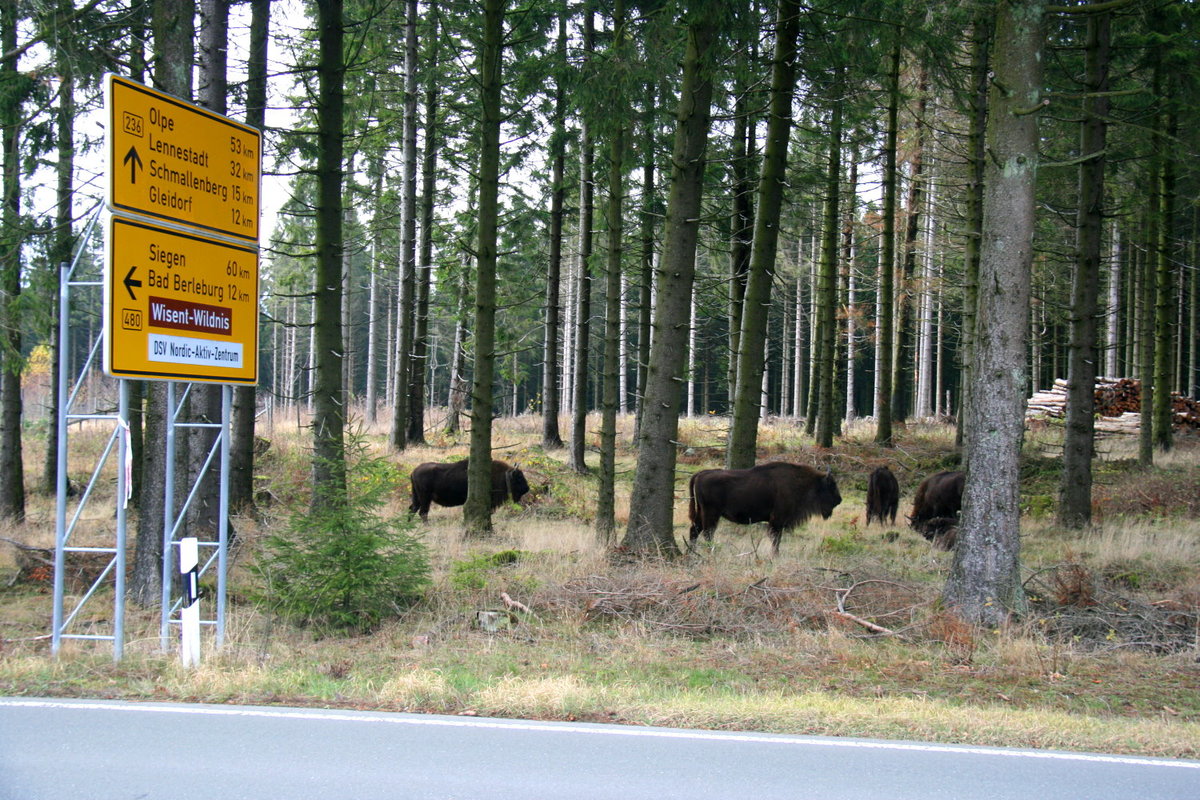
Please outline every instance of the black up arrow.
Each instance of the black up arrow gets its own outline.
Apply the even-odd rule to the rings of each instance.
[[[135,146],[131,146],[124,158],[122,162],[130,164],[131,174],[131,183],[136,184],[136,175],[138,169],[143,167],[143,163],[137,151]]]
[[[136,269],[136,266],[132,266],[123,281],[124,284],[132,300],[136,301],[136,297],[133,292],[133,287],[142,287],[142,281],[133,279],[133,274]]]

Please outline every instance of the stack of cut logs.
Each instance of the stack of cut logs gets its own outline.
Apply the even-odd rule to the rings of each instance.
[[[1095,392],[1096,430],[1104,432],[1137,432],[1140,419],[1141,384],[1139,380],[1127,378],[1097,378]],[[1067,399],[1067,384],[1065,379],[1056,379],[1052,389],[1035,393],[1027,403],[1026,417],[1041,416],[1064,418]],[[1184,397],[1172,392],[1173,420],[1176,427],[1200,431],[1200,401]]]

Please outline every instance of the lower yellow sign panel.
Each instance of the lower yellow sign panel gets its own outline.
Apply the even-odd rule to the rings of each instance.
[[[114,216],[109,220],[106,269],[104,371],[113,377],[251,384],[258,382],[258,254],[255,250]]]

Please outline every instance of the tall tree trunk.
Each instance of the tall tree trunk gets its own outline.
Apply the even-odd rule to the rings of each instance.
[[[607,226],[606,308],[601,410],[600,459],[596,530],[600,543],[608,544],[613,540],[616,526],[615,505],[617,415],[619,403],[619,375],[621,342],[622,274],[621,263],[624,250],[622,239],[624,231],[623,224],[625,127],[619,121],[613,120],[609,151],[608,199],[606,208]],[[614,60],[621,61],[624,57],[626,24],[624,0],[615,0],[612,15],[612,24],[615,37],[611,47]]]
[[[916,118],[915,122],[916,136],[910,161],[911,171],[907,203],[906,226],[902,256],[901,280],[897,297],[896,348],[894,364],[892,412],[895,418],[903,420],[912,414],[915,386],[916,340],[915,299],[914,295],[919,231],[921,227],[921,212],[924,190],[924,149],[928,126],[925,121],[928,87],[927,70],[922,66],[918,77]]]
[[[439,40],[439,13],[436,0],[428,0],[426,13],[429,21],[428,48],[424,66],[426,70],[423,117],[425,126],[424,151],[422,155],[422,188],[420,202],[420,230],[416,282],[416,301],[410,386],[408,443],[414,445],[425,445],[426,382],[429,371],[429,307],[434,268],[433,261],[433,230],[436,201],[436,178],[440,143],[437,117],[439,101],[438,84]]]
[[[728,469],[745,469],[754,465],[757,451],[757,435],[764,369],[764,352],[775,266],[792,118],[792,104],[795,87],[795,66],[799,28],[799,7],[796,0],[779,0],[772,74],[770,111],[767,126],[767,137],[758,188],[751,255],[741,319],[742,328],[738,343],[736,394],[726,459]]]
[[[1153,254],[1159,238],[1161,193],[1159,193],[1161,161],[1156,154],[1151,159],[1150,191],[1146,222],[1143,228],[1145,245],[1139,259],[1138,315],[1137,330],[1138,372],[1141,379],[1139,443],[1138,460],[1141,467],[1149,467],[1153,465],[1154,445],[1153,431],[1154,411],[1155,314],[1156,292],[1156,260]]]
[[[231,509],[249,511],[254,509],[254,449],[257,408],[257,389],[252,386],[236,386],[233,391],[230,455],[229,505]],[[265,115],[267,99],[267,63],[269,36],[270,0],[252,0],[247,82],[246,123],[260,131],[265,129]]]
[[[876,367],[878,378],[875,404],[878,409],[875,442],[886,447],[893,445],[893,416],[892,411],[895,328],[894,322],[895,226],[897,211],[897,181],[896,158],[898,130],[898,112],[900,100],[900,64],[901,58],[900,31],[898,27],[893,30],[894,40],[890,57],[887,118],[884,147],[882,235],[879,271],[879,300],[880,314],[877,324],[879,343]]]
[[[375,152],[368,157],[367,176],[371,188],[372,212],[368,301],[368,322],[365,399],[365,421],[368,429],[376,425],[378,413],[378,372],[382,327],[380,323],[380,296],[388,294],[380,288],[383,265],[382,254],[384,250],[383,236],[384,212],[383,185],[384,169],[382,155]]]
[[[842,105],[836,102],[831,109],[828,137],[829,144],[822,229],[822,247],[819,278],[817,288],[817,389],[819,393],[815,435],[817,446],[832,447],[835,423],[835,371],[837,344],[837,325],[836,321],[839,199],[840,194],[842,131]],[[841,88],[840,70],[835,82],[835,87]],[[833,96],[839,95],[835,89]]]
[[[591,121],[585,117],[581,123],[580,138],[580,183],[578,279],[576,284],[573,397],[572,408],[572,430],[569,448],[569,465],[576,473],[585,474],[589,471],[585,459],[587,435],[586,422],[588,407],[588,376],[590,356],[591,320],[591,261],[593,250],[594,206],[594,147]],[[583,36],[584,58],[591,59],[594,45],[593,10],[591,2],[584,2]]]
[[[449,367],[449,384],[447,402],[448,411],[445,432],[449,434],[460,431],[460,418],[465,408],[466,400],[465,362],[469,267],[469,258],[464,256],[455,285],[456,300],[455,325],[455,332]]]
[[[707,141],[710,126],[713,85],[713,49],[720,3],[715,0],[698,0],[691,4],[672,158],[672,170],[662,254],[658,276],[658,305],[638,443],[639,457],[630,500],[630,517],[622,545],[633,553],[675,555],[679,553],[673,530],[674,489],[680,394],[685,351],[688,305],[693,287]]]
[[[75,245],[72,205],[74,190],[74,126],[76,110],[74,70],[65,37],[56,45],[56,58],[60,81],[58,110],[56,115],[58,156],[56,168],[57,180],[55,226],[50,255],[50,273],[53,277],[52,287],[59,288],[60,267],[71,262]],[[58,420],[60,409],[58,402],[59,372],[60,360],[64,355],[61,351],[59,339],[59,310],[57,302],[50,302],[46,333],[52,348],[47,432],[42,474],[42,492],[53,496],[57,490],[58,452]],[[64,18],[74,12],[74,4],[69,0],[60,0],[58,14]],[[57,298],[57,291],[50,297]]]
[[[1080,151],[1085,160],[1079,166],[1075,272],[1072,290],[1070,345],[1063,463],[1058,520],[1065,527],[1082,528],[1091,522],[1092,459],[1094,454],[1094,400],[1097,357],[1097,322],[1103,228],[1105,156],[1108,109],[1108,75],[1111,14],[1104,11],[1089,15],[1087,25],[1084,115],[1081,125]]]
[[[567,69],[567,22],[568,12],[565,0],[561,0],[558,10],[558,34],[556,42],[556,71],[554,94],[554,131],[550,141],[551,179],[551,199],[549,226],[549,251],[546,296],[546,320],[544,332],[542,410],[543,421],[542,442],[544,448],[557,449],[563,446],[559,425],[560,407],[560,363],[559,359],[561,303],[561,280],[565,185],[564,180],[566,137],[565,123],[566,101],[563,72]]]
[[[963,327],[961,353],[961,396],[956,428],[956,444],[961,448],[966,434],[966,409],[971,403],[972,371],[974,367],[975,332],[979,289],[979,268],[982,234],[983,182],[986,153],[985,149],[990,65],[991,25],[987,10],[982,10],[975,15],[972,27],[971,60],[972,91],[970,102],[969,134],[967,143],[970,173],[965,200],[966,209],[964,255]]]
[[[200,105],[222,115],[227,112],[227,63],[229,0],[202,0],[199,4],[200,13],[198,74],[199,88],[196,97]],[[216,460],[201,474],[205,463],[218,440],[218,428],[191,427],[187,429],[187,483],[196,487],[195,496],[186,513],[188,533],[214,542],[217,538],[219,525],[220,473]],[[222,386],[203,382],[192,386],[188,402],[191,421],[203,425],[223,425]]]
[[[942,598],[966,622],[990,626],[1001,624],[1024,607],[1019,561],[1019,456],[1023,433],[1027,375],[1026,358],[1038,150],[1037,110],[1044,104],[1041,98],[1044,6],[1040,0],[1000,0],[996,14],[996,40],[1007,44],[995,54],[987,131],[988,158],[985,169],[984,222],[980,267],[983,292],[979,308],[977,346],[967,444],[970,454],[964,494],[963,513],[952,564]]]
[[[396,397],[390,443],[395,450],[404,450],[408,443],[413,335],[414,331],[416,283],[416,195],[417,160],[416,152],[417,66],[417,0],[406,0],[402,152],[403,174],[401,216],[400,284],[397,327],[397,358],[395,367]]]
[[[652,297],[654,274],[656,217],[658,212],[655,182],[655,119],[656,115],[655,90],[652,84],[646,92],[643,126],[643,140],[640,281],[638,294],[637,406],[636,410],[635,439],[639,436],[647,381],[652,333]]]
[[[754,227],[754,186],[751,179],[752,167],[752,144],[756,139],[756,126],[751,119],[744,76],[748,71],[744,66],[738,73],[738,84],[735,88],[734,123],[730,164],[732,201],[728,294],[729,359],[727,378],[730,397],[730,413],[733,414],[738,384],[738,363],[746,290],[749,276]],[[731,457],[731,451],[727,451],[727,463]]]
[[[844,419],[848,424],[856,417],[855,392],[855,363],[857,344],[857,289],[855,228],[858,211],[858,149],[856,143],[851,149],[847,182],[846,201],[842,216],[842,271],[845,278],[846,316],[844,372],[845,384],[845,404]]]
[[[341,328],[343,224],[342,179],[344,147],[344,82],[345,78],[343,0],[320,0],[317,4],[319,46],[317,116],[318,142],[316,175],[317,193],[315,248],[316,252],[313,345],[313,506],[341,507],[347,498],[344,434],[346,406],[345,391],[341,381],[345,334]],[[398,384],[397,395],[403,392]]]
[[[1166,106],[1160,113],[1158,128],[1160,138],[1157,147],[1157,157],[1160,161],[1158,192],[1160,196],[1158,234],[1151,250],[1155,276],[1154,349],[1153,443],[1158,452],[1167,452],[1173,447],[1172,407],[1172,367],[1175,342],[1173,322],[1175,299],[1176,272],[1171,250],[1175,201],[1175,142],[1177,138],[1177,117],[1174,105],[1174,76],[1168,74],[1165,78],[1166,90],[1161,102]]]
[[[147,384],[144,420],[144,442],[143,473],[133,569],[128,584],[130,599],[146,608],[161,605],[166,472],[167,402],[165,381],[152,381]],[[157,87],[185,100],[192,97],[192,66],[194,62],[194,3],[183,0],[155,0],[152,13],[154,40],[154,78]]]
[[[491,508],[491,460],[493,405],[493,383],[495,372],[495,335],[498,196],[499,191],[503,29],[506,0],[485,0],[482,40],[478,75],[482,116],[480,123],[477,265],[475,301],[475,351],[472,390],[470,461],[468,472],[468,490],[464,512],[464,533],[469,536],[487,535],[492,531]]]
[[[21,104],[31,87],[30,80],[19,72],[16,48],[19,15],[16,3],[5,3],[0,10],[0,53],[10,54],[0,65],[0,163],[0,276],[0,392],[0,471],[5,476],[0,483],[0,519],[21,522],[25,519],[25,498],[21,427],[22,408],[21,381],[23,362],[21,355],[21,322],[19,303],[22,285],[22,250],[24,237],[20,218],[21,174],[19,135],[22,125]]]

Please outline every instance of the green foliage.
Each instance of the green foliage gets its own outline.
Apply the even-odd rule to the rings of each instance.
[[[451,567],[450,580],[455,587],[466,590],[482,590],[488,587],[490,574],[501,568],[517,563],[529,554],[522,551],[509,549],[493,553],[475,554],[466,560],[454,562]]]
[[[863,552],[865,548],[864,544],[852,532],[842,536],[827,536],[823,538],[820,547],[823,552],[836,555],[854,555]]]
[[[431,579],[426,544],[412,532],[416,523],[407,516],[387,519],[378,515],[397,479],[396,468],[383,458],[366,456],[359,446],[347,473],[349,500],[345,503],[317,503],[314,507],[296,508],[282,531],[266,538],[263,553],[255,568],[266,584],[265,602],[273,611],[317,629],[367,631],[421,599]]]

